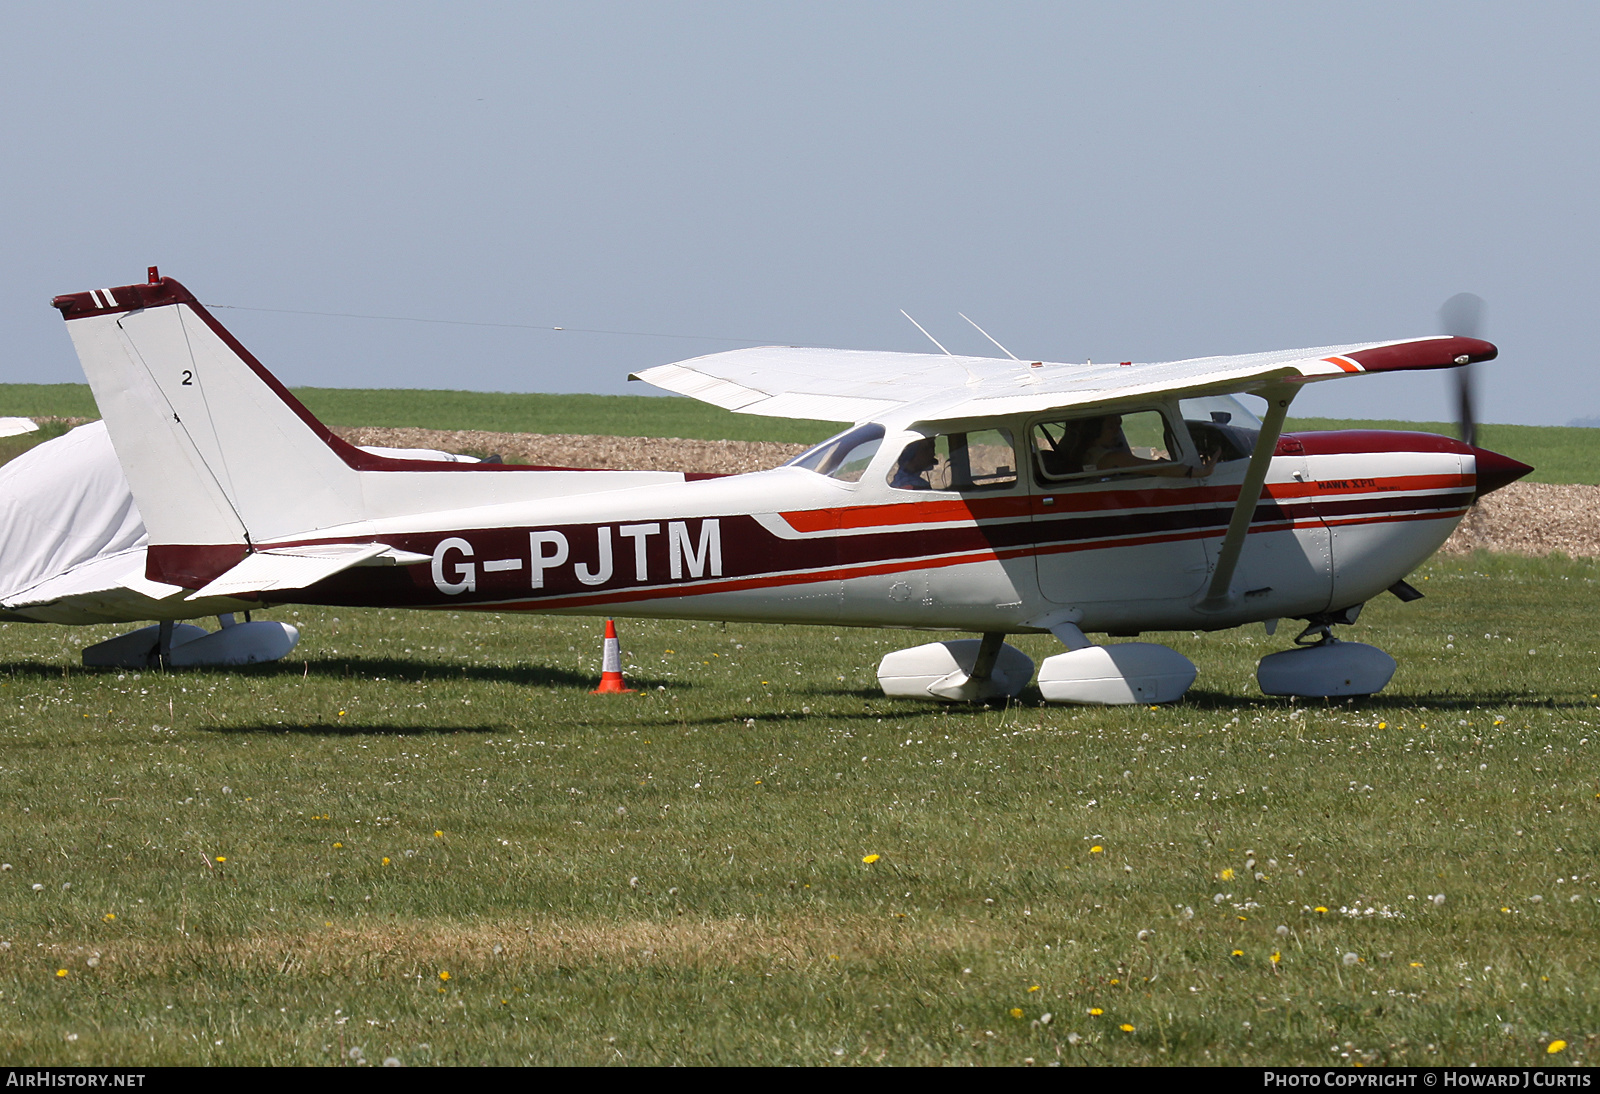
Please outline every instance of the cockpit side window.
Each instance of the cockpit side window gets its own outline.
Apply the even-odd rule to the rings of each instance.
[[[870,423],[846,431],[821,443],[789,461],[785,466],[802,467],[831,478],[852,483],[859,481],[882,443],[885,433],[884,426],[874,423]]]
[[[996,428],[939,434],[918,439],[906,447],[889,471],[889,486],[903,490],[930,490],[964,492],[1007,489],[1017,480],[1015,449],[1010,431]]]

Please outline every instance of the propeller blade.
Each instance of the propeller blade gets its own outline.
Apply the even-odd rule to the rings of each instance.
[[[1457,403],[1458,425],[1461,438],[1468,445],[1477,447],[1473,365],[1466,365],[1456,370],[1457,384]]]
[[[1442,333],[1459,337],[1480,338],[1485,308],[1483,299],[1472,293],[1460,293],[1451,297],[1441,306],[1439,314]],[[1463,441],[1476,447],[1476,422],[1473,366],[1468,365],[1456,369],[1458,427]]]
[[[1481,297],[1471,293],[1458,293],[1444,302],[1439,311],[1442,333],[1458,337],[1481,338],[1485,303]]]

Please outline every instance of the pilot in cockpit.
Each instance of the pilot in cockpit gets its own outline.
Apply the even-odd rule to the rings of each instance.
[[[928,471],[935,467],[938,461],[935,438],[927,437],[908,446],[899,458],[889,485],[895,488],[909,490],[930,490],[931,485],[926,476]]]

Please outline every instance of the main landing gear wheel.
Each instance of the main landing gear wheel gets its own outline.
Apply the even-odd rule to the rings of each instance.
[[[1165,646],[1151,643],[1133,642],[1101,646],[1091,645],[1052,656],[1040,664],[1039,687],[1048,702],[1093,705],[1159,704],[1176,701],[1187,691],[1197,676],[1197,667],[1183,655]]]
[[[1267,695],[1321,698],[1368,696],[1382,690],[1390,681],[1397,667],[1395,660],[1382,649],[1362,643],[1341,641],[1334,638],[1329,623],[1311,622],[1296,640],[1298,647],[1269,655],[1258,663],[1257,678],[1262,692]]]
[[[84,667],[155,668],[164,661],[170,667],[229,666],[276,661],[290,652],[299,640],[299,631],[294,625],[273,621],[236,622],[232,613],[217,617],[222,625],[218,631],[208,632],[201,627],[185,623],[152,625],[90,646],[82,651]]]
[[[1039,685],[1044,698],[1049,702],[1088,705],[1156,704],[1176,701],[1187,691],[1197,676],[1197,667],[1187,658],[1171,648],[1154,643],[1132,642],[1099,646],[1092,644],[1074,622],[1053,623],[1049,629],[1069,650],[1045,659],[1040,666]]]
[[[897,698],[937,699],[951,702],[974,702],[999,698],[1015,698],[1032,678],[1034,662],[1019,650],[1005,643],[1003,634],[986,634],[982,640],[968,639],[932,643],[892,652],[883,658],[877,670],[878,680],[886,696]]]

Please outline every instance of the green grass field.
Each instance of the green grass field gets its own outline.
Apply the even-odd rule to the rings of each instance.
[[[0,1060],[7,1064],[344,1064],[367,1063],[1080,1064],[1591,1064],[1597,1049],[1600,655],[1590,621],[1600,562],[1482,557],[1432,562],[1412,579],[1428,599],[1375,601],[1347,636],[1381,643],[1401,664],[1385,696],[1337,705],[1263,700],[1249,679],[1255,659],[1289,641],[1255,630],[1161,636],[1202,667],[1186,701],[1157,709],[1045,708],[1033,691],[1003,710],[886,701],[873,685],[878,657],[924,638],[903,632],[623,622],[632,696],[593,696],[600,632],[592,619],[282,608],[305,632],[289,662],[240,671],[82,672],[76,651],[119,628],[1,627]],[[1035,637],[1018,641],[1035,658],[1059,648]]]
[[[812,443],[839,431],[841,424],[734,414],[688,398],[649,395],[517,394],[438,390],[298,388],[293,391],[313,413],[330,426],[415,427],[448,430],[466,429],[547,434],[585,434]],[[32,385],[0,384],[0,415],[90,417],[99,415],[86,384]]]
[[[388,426],[562,434],[587,434],[814,443],[839,430],[837,423],[799,421],[735,414],[690,399],[675,397],[523,394],[502,394],[482,392],[300,388],[295,393],[323,420],[333,426]],[[1481,426],[1480,444],[1535,465],[1528,482],[1600,484],[1600,429],[1491,425]],[[86,384],[40,385],[0,384],[0,415],[90,417],[98,414]],[[1289,429],[1310,430],[1357,428],[1417,430],[1455,435],[1454,426],[1444,423],[1370,422],[1338,419],[1298,418],[1289,421]]]

